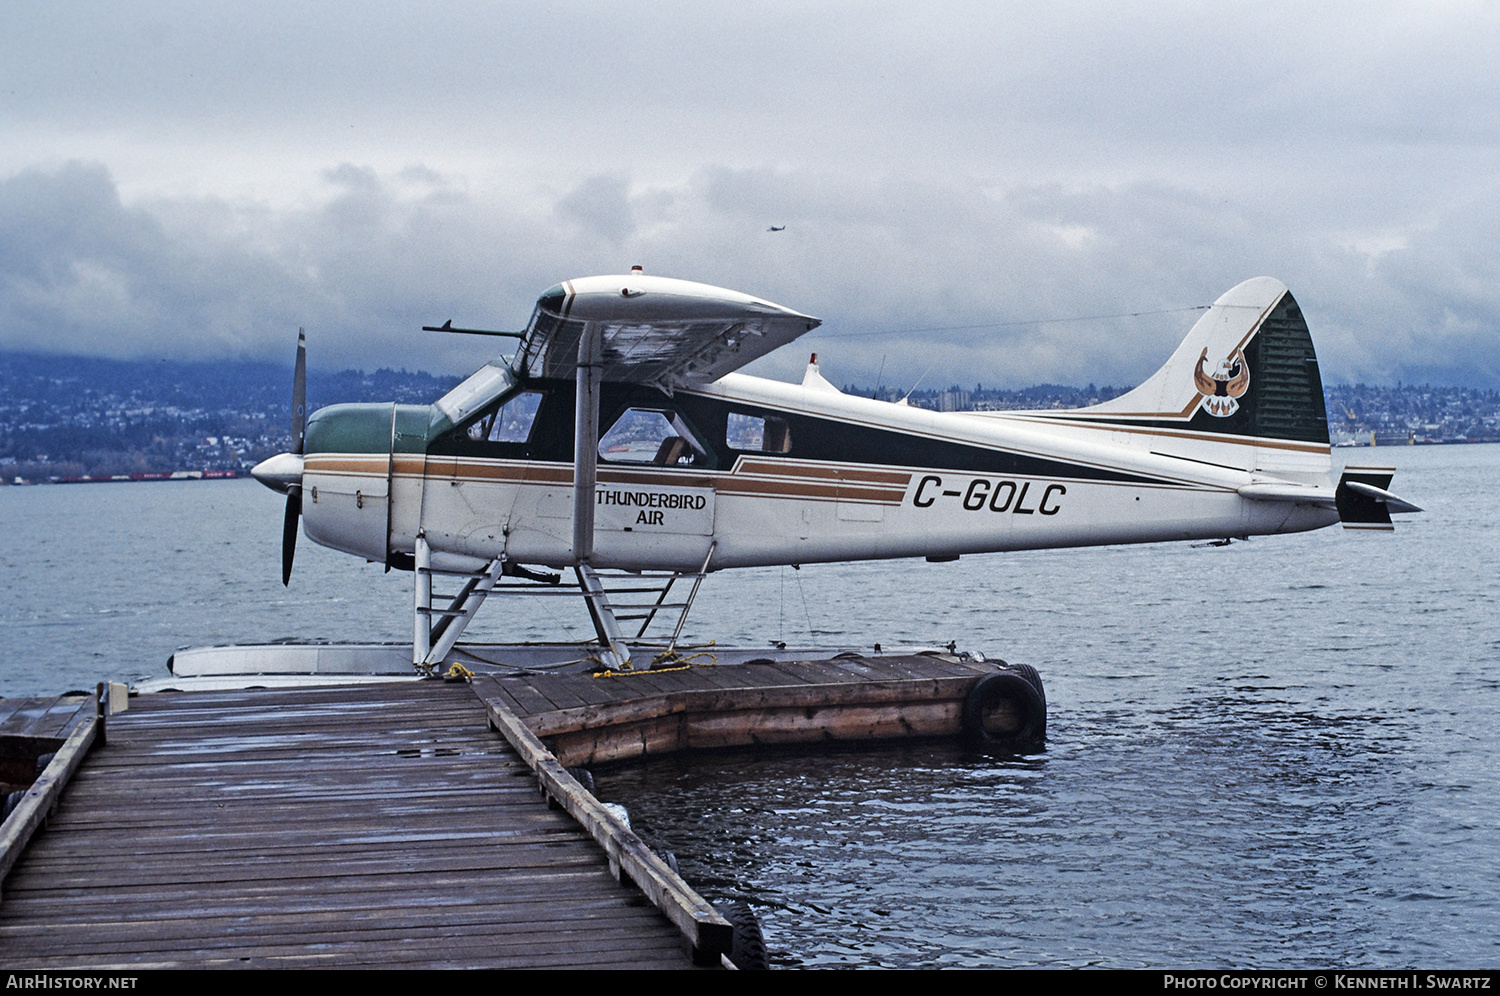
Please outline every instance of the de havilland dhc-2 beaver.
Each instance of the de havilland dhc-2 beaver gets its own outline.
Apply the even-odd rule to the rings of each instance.
[[[820,325],[820,320],[752,296],[685,280],[645,275],[639,270],[567,281],[543,293],[524,332],[504,333],[520,340],[513,356],[496,358],[431,405],[335,404],[304,418],[305,349],[299,340],[294,390],[294,447],[254,468],[254,477],[287,496],[282,579],[289,579],[299,518],[311,541],[415,574],[414,664],[428,671],[441,662],[487,595],[503,591],[558,591],[567,570],[590,610],[604,667],[627,668],[653,622],[675,627],[664,646],[672,651],[703,576],[727,568],[908,557],[938,561],[998,551],[1183,540],[1220,540],[1324,528],[1391,529],[1390,513],[1420,511],[1388,491],[1391,468],[1349,467],[1335,480],[1319,368],[1303,313],[1283,283],[1263,276],[1241,283],[1216,300],[1156,374],[1125,395],[1077,410],[942,413],[843,393],[820,375],[814,355],[800,384],[779,382],[733,372]],[[446,606],[433,606],[432,575],[457,574],[461,588]],[[673,583],[681,581],[686,599],[667,602]]]

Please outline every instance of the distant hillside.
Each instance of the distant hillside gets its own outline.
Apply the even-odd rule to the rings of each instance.
[[[290,440],[292,367],[258,363],[176,363],[168,361],[127,361],[0,352],[0,474],[5,480],[196,469],[240,469],[286,448]],[[308,371],[309,409],[338,402],[367,401],[431,402],[458,382],[458,378],[383,368],[372,373]]]
[[[269,364],[124,361],[0,352],[0,481],[188,470],[242,470],[288,446],[290,435],[291,368]],[[1334,442],[1378,443],[1500,441],[1500,392],[1453,387],[1334,385],[1324,389]],[[380,401],[430,403],[456,384],[459,378],[383,368],[375,371],[308,372],[309,410],[335,402]],[[994,410],[1080,407],[1118,396],[1125,388],[1042,385],[1016,390],[954,386],[913,391],[910,403],[935,410]],[[845,392],[895,401],[902,395],[894,389],[846,386]]]
[[[1337,444],[1369,445],[1373,440],[1382,445],[1500,441],[1500,391],[1426,385],[1375,386],[1334,384],[1324,388],[1331,441]],[[1064,409],[1083,407],[1116,397],[1128,388],[1086,386],[1043,385],[1017,390],[1004,390],[977,385],[971,390],[954,385],[947,388],[913,391],[908,403],[924,408],[943,411],[984,410]],[[844,392],[896,401],[902,393],[892,388],[873,389],[846,384]]]

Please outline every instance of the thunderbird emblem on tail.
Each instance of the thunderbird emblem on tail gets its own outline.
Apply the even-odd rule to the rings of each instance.
[[[1208,351],[1205,346],[1194,369],[1194,380],[1198,390],[1204,396],[1202,408],[1215,417],[1227,417],[1238,411],[1239,403],[1237,399],[1245,394],[1249,386],[1249,370],[1242,350],[1237,349],[1215,368],[1211,375],[1204,372]]]

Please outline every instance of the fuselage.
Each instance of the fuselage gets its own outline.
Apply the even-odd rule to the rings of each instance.
[[[1008,550],[1237,537],[1315,529],[1338,522],[1337,511],[1310,503],[1252,501],[1237,489],[1268,480],[1332,488],[1328,444],[1078,418],[1058,412],[943,413],[842,394],[813,372],[799,385],[731,373],[704,387],[667,393],[643,384],[603,385],[592,563],[602,568],[698,570],[712,551],[708,569],[920,556],[937,559]],[[436,563],[472,569],[501,556],[515,563],[562,567],[572,563],[575,386],[571,380],[519,380],[505,367],[490,366],[433,406],[343,405],[322,409],[309,422],[302,482],[304,530],[315,542],[393,566],[408,566],[418,534],[424,535]]]

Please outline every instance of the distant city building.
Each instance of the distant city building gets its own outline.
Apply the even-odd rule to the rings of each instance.
[[[971,403],[972,393],[955,386],[940,392],[938,396],[938,410],[945,412],[966,411],[972,408]]]

